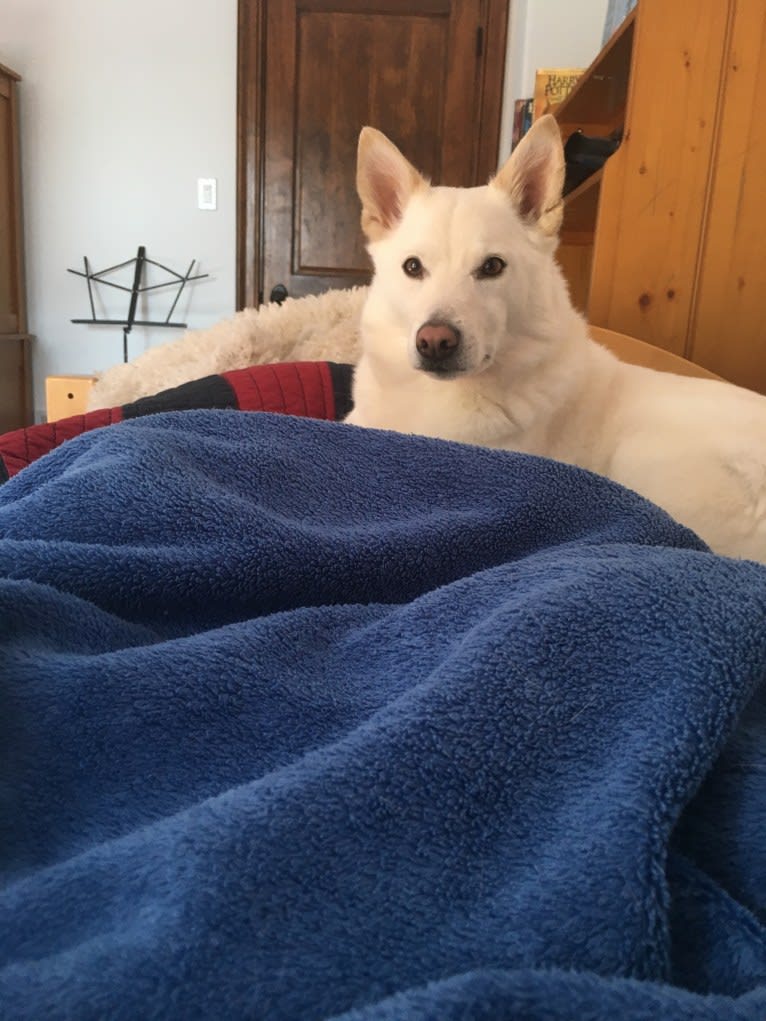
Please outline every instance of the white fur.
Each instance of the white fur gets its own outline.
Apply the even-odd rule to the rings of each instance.
[[[726,383],[675,376],[623,363],[589,338],[584,320],[573,308],[554,254],[560,217],[561,143],[554,120],[545,118],[535,126],[495,180],[483,188],[430,188],[398,153],[405,167],[383,186],[375,177],[390,170],[392,142],[368,128],[360,140],[358,182],[375,275],[362,315],[362,354],[355,375],[352,423],[549,456],[603,474],[645,495],[698,533],[717,553],[766,561],[766,398]],[[431,320],[448,321],[462,331],[461,365],[450,379],[423,370],[416,346],[417,329]],[[491,255],[508,264],[501,276],[478,279],[475,270]],[[426,270],[421,280],[406,275],[402,266],[416,256]],[[374,158],[383,146],[386,159]]]

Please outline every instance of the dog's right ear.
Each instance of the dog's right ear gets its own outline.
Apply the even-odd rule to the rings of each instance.
[[[362,203],[362,228],[369,241],[377,240],[397,225],[412,194],[416,191],[427,186],[427,182],[383,133],[371,127],[364,127],[359,136],[357,170],[357,190]]]

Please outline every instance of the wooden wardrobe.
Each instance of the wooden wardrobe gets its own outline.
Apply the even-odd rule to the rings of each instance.
[[[30,351],[31,339],[27,332],[25,293],[19,146],[18,89],[19,75],[0,63],[0,434],[32,423],[32,405]]]

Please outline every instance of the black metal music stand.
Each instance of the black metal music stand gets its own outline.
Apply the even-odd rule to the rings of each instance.
[[[121,263],[97,272],[91,272],[88,257],[84,257],[84,272],[68,268],[68,272],[84,277],[87,281],[91,311],[92,315],[90,319],[72,319],[71,322],[79,324],[116,325],[123,327],[123,354],[124,362],[128,362],[128,336],[134,325],[155,327],[186,328],[188,324],[181,322],[171,322],[171,317],[185,285],[190,281],[206,278],[208,274],[192,274],[196,259],[192,261],[185,275],[179,274],[173,270],[146,257],[146,246],[139,246],[136,258]],[[139,293],[176,285],[178,289],[165,321],[148,321],[135,319],[136,307]],[[130,293],[130,301],[126,319],[100,319],[96,317],[93,295],[93,283],[102,284]],[[144,267],[148,264],[158,267],[172,276],[174,280],[152,285],[142,285]],[[133,283],[130,288],[105,279],[104,275],[135,263]]]

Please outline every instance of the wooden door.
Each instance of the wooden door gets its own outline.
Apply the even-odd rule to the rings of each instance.
[[[370,265],[359,226],[360,210],[355,187],[356,144],[361,127],[368,123],[384,131],[435,184],[466,185],[484,183],[496,168],[507,21],[508,0],[240,0],[238,299],[240,307],[268,300],[278,284],[292,297],[367,282]]]

